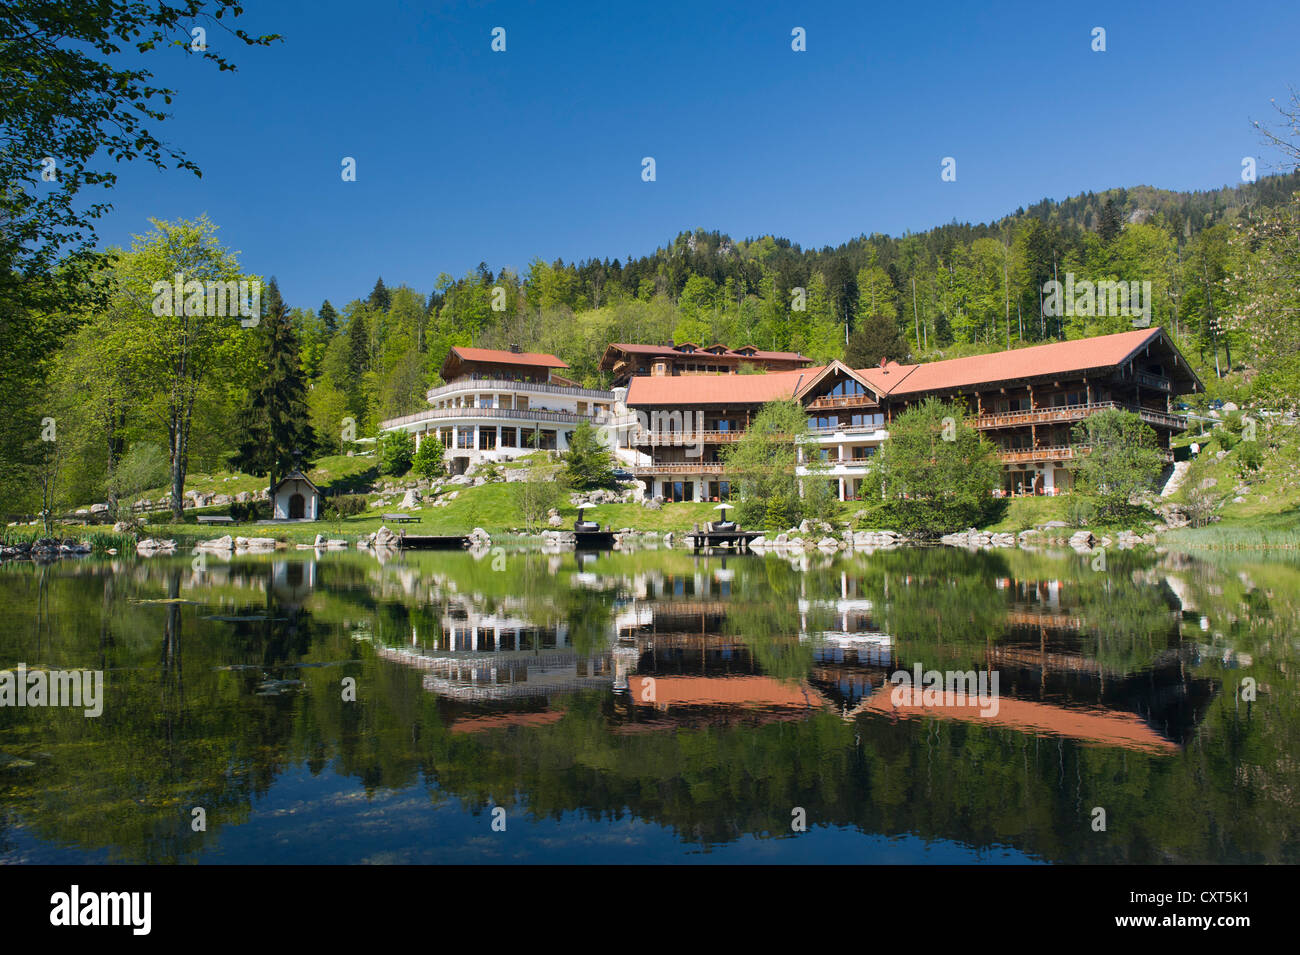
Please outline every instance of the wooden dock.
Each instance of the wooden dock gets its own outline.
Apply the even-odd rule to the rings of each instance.
[[[404,550],[457,550],[467,548],[469,544],[469,538],[464,536],[400,535],[399,540],[399,547]]]
[[[607,531],[574,531],[575,549],[584,550],[605,550],[613,548],[615,536],[613,532]]]

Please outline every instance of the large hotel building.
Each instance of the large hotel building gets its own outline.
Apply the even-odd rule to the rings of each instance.
[[[536,448],[565,449],[570,432],[583,418],[604,429],[621,464],[646,484],[648,494],[672,501],[722,500],[730,495],[728,476],[718,452],[738,439],[765,402],[794,399],[806,408],[811,436],[800,457],[823,459],[816,473],[831,482],[840,500],[856,499],[870,493],[866,480],[873,455],[888,436],[890,421],[912,404],[931,396],[965,403],[973,425],[999,447],[1004,466],[1002,494],[1055,494],[1070,488],[1070,463],[1087,449],[1073,443],[1073,426],[1102,409],[1119,408],[1137,413],[1155,431],[1167,460],[1172,461],[1170,438],[1187,424],[1172,408],[1175,396],[1204,390],[1200,381],[1162,328],[1152,328],[936,362],[854,369],[836,360],[823,367],[796,353],[682,344],[674,346],[610,344],[599,367],[613,378],[611,391],[583,389],[556,373],[567,366],[555,356],[454,347],[442,369],[447,384],[429,391],[430,410],[382,423],[381,429],[438,434],[453,472],[462,472],[474,458],[512,457]]]

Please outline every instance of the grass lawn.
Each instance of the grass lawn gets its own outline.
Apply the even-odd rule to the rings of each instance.
[[[980,528],[985,531],[1014,533],[1056,520],[1065,520],[1067,497],[1063,495],[1054,497],[1042,496],[1031,496],[1010,498],[1003,500],[1006,506],[999,519]]]

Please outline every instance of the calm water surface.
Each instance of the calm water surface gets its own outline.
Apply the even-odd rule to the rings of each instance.
[[[1109,553],[1104,572],[1088,556],[930,549],[797,559],[702,556],[668,550],[580,555],[409,553],[383,561],[358,553],[296,553],[217,559],[102,559],[0,565],[0,666],[104,670],[104,714],[88,720],[79,709],[0,707],[0,862],[1298,862],[1300,711],[1295,673],[1300,617],[1300,564],[1295,559]],[[999,676],[996,716],[967,707],[897,707],[886,678],[920,664],[924,670],[981,671]],[[194,808],[205,810],[206,831],[193,831]],[[1094,830],[1095,808],[1105,809],[1106,831]]]

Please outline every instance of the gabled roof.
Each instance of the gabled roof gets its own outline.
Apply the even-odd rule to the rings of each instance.
[[[453,345],[448,356],[454,355],[464,362],[482,362],[536,366],[558,368],[568,368],[568,365],[553,354],[518,352],[507,350],[487,349]]]
[[[319,494],[320,490],[308,477],[299,470],[295,469],[286,475],[276,483],[272,492],[278,491],[281,486],[286,483],[294,480],[306,483]]]
[[[1007,350],[980,355],[913,365],[890,364],[883,369],[861,369],[862,374],[894,397],[924,392],[954,390],[1028,378],[1072,374],[1112,368],[1123,364],[1148,347],[1158,344],[1171,350],[1181,373],[1178,377],[1191,380],[1194,390],[1201,390],[1201,384],[1162,329],[1155,327],[1107,335]]]
[[[836,372],[842,373],[846,377],[853,379],[873,393],[877,400],[887,391],[876,386],[862,373],[853,369],[836,359],[813,375],[800,386],[795,396],[800,399],[812,393],[821,382]]]

